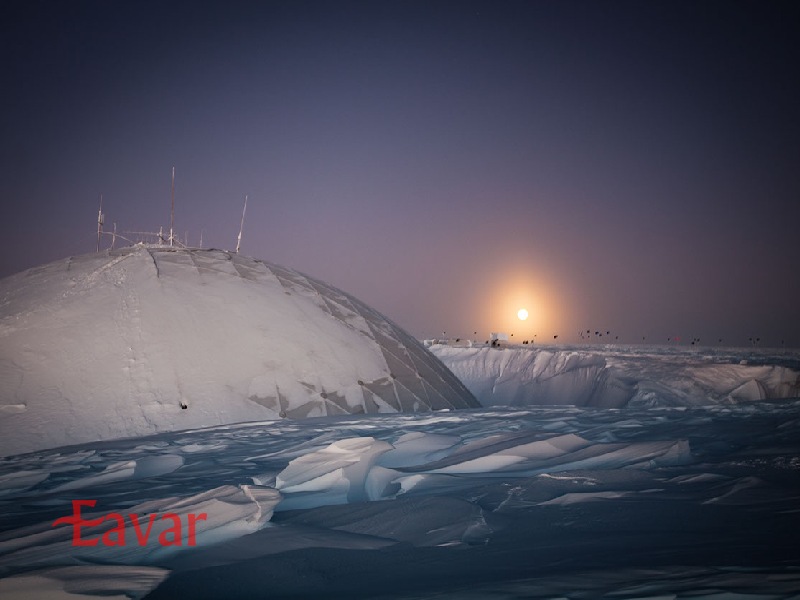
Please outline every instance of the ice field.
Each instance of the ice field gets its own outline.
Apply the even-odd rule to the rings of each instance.
[[[660,408],[529,407],[330,417],[242,424],[81,445],[9,457],[0,461],[0,598],[146,597],[151,598],[631,598],[784,599],[800,597],[800,399]],[[73,547],[71,526],[52,523],[71,514],[73,499],[96,499],[95,510],[83,510],[85,520],[107,514],[208,513],[207,521],[198,523],[196,546],[164,546],[153,541],[164,525],[157,520],[149,543],[141,547],[128,521],[122,546]],[[85,538],[100,538],[114,523],[83,529]]]
[[[0,599],[150,598],[359,598],[782,599],[800,598],[800,353],[784,350],[616,346],[425,347],[384,316],[342,291],[284,267],[222,251],[139,245],[50,263],[0,281]]]
[[[484,406],[576,405],[613,408],[628,407],[700,406],[712,404],[800,397],[800,354],[784,349],[739,349],[682,345],[660,346],[635,345],[511,346],[498,349],[481,344],[474,347],[457,347],[447,344],[433,344],[428,347],[467,387]]]

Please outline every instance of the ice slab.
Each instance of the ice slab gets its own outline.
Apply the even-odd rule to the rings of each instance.
[[[369,499],[367,480],[369,472],[379,456],[393,448],[389,443],[369,437],[358,437],[338,441],[321,450],[310,453],[295,459],[277,476],[275,487],[287,496],[286,500],[280,508],[284,510],[291,508],[308,508],[321,504],[331,504],[363,501]]]
[[[462,442],[461,438],[457,436],[425,433],[421,432],[411,432],[402,435],[396,440],[392,442],[392,448],[378,458],[378,464],[387,467],[401,467],[421,464],[434,461],[447,455],[454,447]]]
[[[473,503],[455,498],[427,496],[426,497],[404,498],[391,502],[373,502],[347,506],[325,506],[302,512],[281,521],[293,525],[314,526],[412,544],[416,546],[437,546],[484,543],[491,530],[486,523],[482,509]]]
[[[12,600],[76,600],[81,598],[95,600],[99,597],[115,600],[140,599],[157,586],[168,576],[169,571],[161,568],[141,566],[90,565],[34,570],[21,575],[0,579],[0,597]]]

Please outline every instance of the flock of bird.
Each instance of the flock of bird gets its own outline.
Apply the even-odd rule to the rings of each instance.
[[[586,329],[578,332],[579,338],[585,342],[605,343],[615,343],[619,341],[619,335],[613,334],[613,339],[611,330],[596,330]],[[680,336],[671,336],[665,339],[667,344],[681,344],[685,340]],[[748,340],[751,346],[756,347],[760,346],[761,342],[761,337],[749,337]],[[698,347],[701,343],[701,337],[692,337],[689,341],[689,345]],[[532,345],[536,343],[537,334],[534,334],[532,339],[526,339],[521,342],[522,345]],[[723,344],[724,338],[717,338],[717,345]],[[647,337],[642,335],[641,342],[647,343]],[[488,345],[497,340],[486,340],[484,343]],[[443,338],[447,339],[447,332],[443,330],[442,334]],[[557,340],[560,335],[554,334],[551,339]],[[478,331],[473,332],[474,339],[477,339]],[[460,342],[462,338],[454,338],[456,343]],[[781,339],[781,346],[785,346],[785,341]],[[512,332],[509,337],[515,337]]]

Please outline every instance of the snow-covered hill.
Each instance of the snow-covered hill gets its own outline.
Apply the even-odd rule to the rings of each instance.
[[[548,348],[513,346],[503,348],[481,347],[467,348],[435,343],[429,348],[470,390],[485,407],[502,406],[566,405],[606,407],[641,406],[689,406],[800,397],[800,356],[786,352],[779,353],[712,350],[692,350],[685,348],[659,347]]]
[[[356,413],[417,411],[478,406],[471,393],[418,342],[377,312],[340,290],[282,267],[225,251],[136,246],[70,258],[29,270],[0,281],[0,456],[55,446],[246,421]]]

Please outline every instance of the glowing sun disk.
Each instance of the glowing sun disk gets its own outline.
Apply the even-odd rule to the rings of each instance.
[[[517,314],[517,315],[519,319],[523,321],[527,319],[528,317],[528,311],[524,308],[520,308]]]

